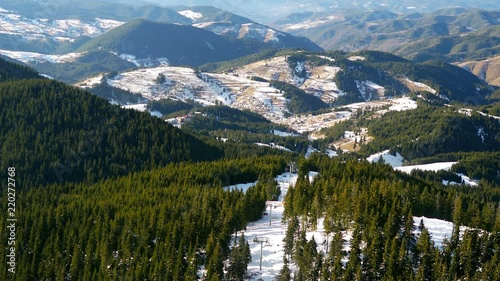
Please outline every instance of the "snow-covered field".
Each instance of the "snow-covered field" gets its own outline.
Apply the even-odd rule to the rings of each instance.
[[[395,155],[390,155],[389,150],[385,150],[385,151],[371,155],[366,159],[368,161],[372,163],[376,163],[380,160],[381,156],[385,163],[390,165],[396,169],[402,168],[401,166],[403,165],[404,159],[397,151]]]
[[[183,100],[193,100],[205,104],[209,104],[213,105],[217,102],[229,105],[233,102],[234,98],[229,91],[227,91],[214,80],[209,77],[205,77],[205,81],[197,77],[194,70],[190,68],[178,67],[173,67],[166,65],[157,67],[141,69],[123,73],[107,81],[109,85],[118,88],[142,95],[145,99],[154,100],[169,98]],[[161,84],[156,81],[160,74],[164,74],[165,82]]]
[[[376,100],[364,102],[355,103],[344,106],[346,108],[348,108],[354,111],[359,110],[366,111],[379,108],[388,107],[388,109],[378,110],[377,113],[382,114],[386,113],[389,111],[402,111],[416,109],[417,107],[417,102],[413,100],[408,97],[402,97],[398,98],[382,100]]]
[[[436,162],[438,163],[425,164],[421,165],[403,166],[393,166],[395,170],[398,170],[410,174],[414,170],[431,171],[436,172],[442,170],[449,171],[454,164],[459,162]],[[473,186],[478,186],[478,180],[470,179],[467,175],[459,173],[455,173],[462,178],[462,182],[460,183],[453,182],[442,180],[443,185],[454,185],[463,184]]]
[[[437,162],[439,163],[434,163],[421,165],[405,166],[401,166],[395,167],[395,169],[409,174],[413,170],[418,169],[424,171],[432,171],[436,172],[440,170],[442,170],[449,171],[453,165],[457,163],[458,162]]]
[[[277,130],[272,130],[272,133],[275,135],[285,137],[290,137],[299,136],[301,135],[291,132],[292,133],[288,132],[284,132]]]
[[[403,98],[399,98],[390,100],[392,104],[389,108],[389,111],[401,111],[412,110],[417,108],[417,102],[413,100],[408,97],[401,97]]]

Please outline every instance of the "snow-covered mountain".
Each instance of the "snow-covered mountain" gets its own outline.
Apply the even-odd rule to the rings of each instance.
[[[32,18],[26,17],[14,11],[4,9],[0,7],[0,37],[4,39],[0,41],[0,49],[4,49],[12,51],[36,51],[46,53],[50,53],[57,50],[57,45],[64,43],[68,45],[73,44],[84,38],[90,38],[95,37],[123,24],[124,22],[110,19],[96,18],[91,20],[73,19],[62,19]]]
[[[152,6],[139,7],[135,9],[125,6],[111,6],[117,9],[126,9],[121,17],[114,13],[104,14],[97,8],[101,6],[91,7],[85,10],[85,16],[81,16],[77,13],[64,16],[52,17],[48,14],[36,15],[5,9],[0,6],[0,39],[0,49],[11,51],[24,51],[48,54],[71,52],[89,40],[136,18],[142,18],[157,22],[190,25],[210,31],[214,33],[235,39],[250,41],[276,48],[303,48],[317,51],[322,49],[308,39],[294,36],[254,22],[249,19],[210,6],[196,7],[181,7],[176,10],[167,8]],[[76,10],[85,8],[77,6]]]
[[[241,39],[258,42],[265,43],[273,47],[286,48],[305,48],[311,50],[320,51],[321,48],[305,37],[297,37],[281,31],[256,23],[246,23],[240,24],[227,21],[220,21],[218,22],[206,22],[193,24],[194,26],[211,31],[217,34],[237,39]]]

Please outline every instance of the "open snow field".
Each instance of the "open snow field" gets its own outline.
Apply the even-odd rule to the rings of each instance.
[[[434,163],[421,165],[405,166],[403,166],[395,167],[395,169],[409,174],[413,170],[418,169],[424,171],[432,171],[436,172],[440,170],[442,170],[449,171],[453,165],[457,163],[458,162],[437,162],[439,163]]]

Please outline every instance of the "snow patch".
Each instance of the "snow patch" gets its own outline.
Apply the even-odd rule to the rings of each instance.
[[[335,58],[334,60],[333,58],[321,55],[317,57],[319,57],[320,58],[331,61],[331,62],[335,62]]]
[[[348,59],[348,60],[353,61],[365,61],[366,59],[365,57],[359,56],[350,56]]]
[[[258,181],[251,183],[249,183],[237,184],[224,187],[224,188],[222,189],[231,191],[234,190],[239,190],[243,192],[245,192],[250,188],[257,185]]]
[[[292,132],[292,133],[287,132],[283,132],[278,130],[272,129],[274,130],[271,130],[272,133],[277,136],[286,137],[292,137],[299,136],[301,135]]]
[[[80,53],[70,53],[62,55],[51,55],[32,52],[14,51],[4,50],[0,50],[0,54],[7,56],[25,63],[34,62],[42,63],[46,62],[55,63],[63,63],[72,62],[81,57],[86,52]]]
[[[337,157],[338,155],[337,151],[331,150],[332,149],[328,149],[327,148],[326,153],[330,158]]]
[[[457,162],[439,162],[437,163],[425,164],[421,165],[403,166],[401,166],[395,167],[396,170],[410,174],[412,170],[418,169],[424,171],[431,171],[436,172],[440,170],[442,170],[449,171],[454,164],[459,163]]]
[[[408,97],[404,97],[400,98],[391,100],[392,105],[389,107],[389,111],[401,111],[412,110],[417,108],[417,102],[413,100]]]
[[[403,165],[404,159],[397,151],[395,156],[390,154],[389,150],[385,150],[385,151],[371,155],[366,160],[372,163],[379,163],[381,156],[384,161],[384,163],[388,164],[394,168],[397,169]]]
[[[385,88],[379,85],[367,80],[368,81],[359,81],[355,80],[356,84],[361,96],[364,100],[369,101],[373,99],[373,94],[375,94],[378,96],[383,96],[385,92]]]
[[[184,11],[180,11],[177,13],[194,21],[201,18],[204,16],[201,13],[195,12],[191,10],[182,10]]]
[[[309,146],[305,155],[305,157],[306,159],[310,157],[313,153],[319,152],[319,151],[311,146]]]
[[[449,239],[451,236],[453,231],[454,225],[452,222],[447,221],[433,218],[421,217],[413,217],[414,222],[414,226],[417,227],[420,225],[420,221],[423,220],[424,225],[428,230],[431,235],[431,239],[434,243],[436,247],[442,249],[443,245],[443,242],[445,238]],[[466,228],[466,227],[463,226],[459,228],[462,235]],[[421,232],[417,229],[414,233],[418,235]]]
[[[478,129],[477,127],[477,134],[481,139],[483,144],[485,141],[486,134],[485,131],[483,127],[479,127]]]
[[[459,173],[454,173],[461,177],[462,181],[463,182],[458,183],[453,181],[450,181],[442,180],[442,184],[447,186],[452,185],[460,185],[462,184],[472,186],[478,186],[478,181],[476,180],[471,179],[467,176],[465,174]]]
[[[136,56],[129,54],[127,54],[123,53],[118,55],[122,60],[128,61],[134,64],[138,67],[153,67],[161,65],[166,65],[170,64],[168,58],[161,58],[149,59],[151,58],[144,59],[140,59],[136,58]],[[113,54],[117,55],[116,53]]]
[[[291,152],[291,150],[285,147],[280,145],[276,145],[275,143],[266,144],[262,143],[254,143],[259,146],[263,146],[272,148],[282,150]]]
[[[408,78],[404,78],[404,81],[415,88],[416,88],[415,90],[430,92],[430,93],[435,94],[438,92],[429,86],[423,83],[413,81]]]
[[[156,111],[152,111],[150,112],[147,108],[147,104],[129,104],[131,105],[126,105],[120,106],[124,109],[132,109],[141,112],[147,112],[152,116],[161,118],[162,116],[162,114],[160,112]]]

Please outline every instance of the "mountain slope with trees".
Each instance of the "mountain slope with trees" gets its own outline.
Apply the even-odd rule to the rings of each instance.
[[[32,79],[12,81],[0,83],[0,104],[3,109],[0,117],[1,123],[1,147],[2,155],[0,167],[5,168],[15,164],[19,170],[23,170],[26,174],[23,181],[25,187],[62,181],[81,181],[94,182],[104,178],[113,177],[165,165],[172,162],[209,160],[221,157],[223,152],[167,124],[163,120],[132,110],[123,110],[105,100],[73,87],[46,79]],[[34,75],[29,70],[27,75]]]
[[[297,266],[293,278],[305,280],[425,280],[495,279],[500,269],[499,239],[500,229],[500,217],[497,211],[500,193],[498,187],[485,187],[481,189],[473,187],[457,188],[443,187],[441,183],[433,184],[395,172],[387,165],[360,163],[355,160],[331,160],[316,154],[302,165],[308,169],[320,171],[318,176],[311,183],[303,170],[299,169],[299,178],[295,187],[289,190],[286,196],[285,218],[287,222],[287,228],[284,248],[285,254],[284,258],[293,261]],[[423,223],[415,230],[413,215],[443,218],[455,222],[453,234],[444,240],[442,247],[438,247],[432,242],[430,234]],[[318,251],[315,239],[306,239],[306,231],[316,229],[319,218],[324,218],[324,228],[327,235],[328,251]],[[471,226],[460,235],[461,225]],[[291,271],[286,262],[281,272]]]
[[[231,237],[244,228],[247,223],[260,218],[267,199],[274,195],[265,180],[284,170],[286,162],[281,157],[253,157],[242,159],[200,163],[171,164],[163,168],[150,170],[112,180],[102,181],[94,185],[66,183],[28,190],[19,191],[19,209],[23,210],[17,231],[18,269],[15,276],[9,276],[7,270],[0,273],[1,280],[19,280],[64,279],[71,275],[71,280],[115,280],[119,279],[182,280],[197,280],[200,266],[204,265],[208,280],[224,280],[224,260],[231,256],[229,271],[231,275],[241,276],[238,271],[244,270],[249,261],[245,245],[231,249]],[[260,178],[262,183],[244,193],[240,191],[225,191],[221,186],[246,181],[254,181]],[[6,200],[6,192],[4,188],[0,192],[0,198]],[[6,263],[6,258],[4,254],[0,261]],[[7,223],[3,217],[0,223]],[[19,166],[18,173],[23,171]]]
[[[91,40],[82,46],[79,51],[85,51],[98,49],[116,52],[120,54],[130,54],[142,59],[151,58],[167,58],[171,64],[180,65],[189,65],[194,66],[216,61],[228,60],[258,51],[261,46],[254,46],[236,41],[230,41],[209,31],[189,26],[153,22],[141,19],[134,20],[114,29],[109,32]]]

